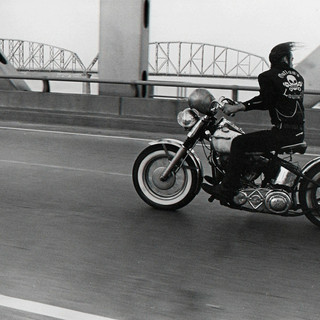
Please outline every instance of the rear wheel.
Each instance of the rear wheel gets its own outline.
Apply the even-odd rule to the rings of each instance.
[[[299,200],[302,206],[304,213],[309,220],[316,225],[320,227],[320,188],[311,182],[306,181],[308,180],[302,180],[299,193]],[[317,164],[308,171],[306,175],[313,180],[320,184],[320,164]]]
[[[198,192],[199,188],[199,174],[191,158],[188,156],[184,162],[176,172],[172,172],[166,180],[162,181],[160,178],[163,172],[171,160],[179,149],[176,145],[166,145],[166,150],[160,145],[153,145],[142,151],[134,163],[132,176],[135,188],[140,197],[149,205],[157,209],[172,210],[178,209],[186,205],[191,202]]]

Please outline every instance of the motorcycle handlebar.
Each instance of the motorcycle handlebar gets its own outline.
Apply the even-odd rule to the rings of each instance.
[[[219,100],[215,100],[211,103],[216,105],[211,109],[213,113],[214,112],[217,112],[218,109],[223,110],[223,108],[226,103],[231,104],[237,104],[237,102],[229,98],[223,96],[218,99]],[[232,117],[236,114],[233,113],[229,115]]]

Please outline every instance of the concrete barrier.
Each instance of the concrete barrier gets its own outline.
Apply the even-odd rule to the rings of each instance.
[[[99,128],[124,129],[157,132],[180,133],[184,132],[182,128],[176,123],[176,117],[179,111],[187,107],[187,102],[182,100],[141,98],[91,95],[75,94],[52,93],[13,91],[0,91],[0,119],[5,120],[38,123],[90,126]],[[239,112],[235,117],[229,119],[248,132],[268,128],[270,128],[270,119],[268,112],[260,111],[253,111],[249,112]],[[311,145],[320,146],[320,110],[306,109],[306,140]]]

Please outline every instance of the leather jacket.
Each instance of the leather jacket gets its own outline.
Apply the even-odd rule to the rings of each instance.
[[[246,111],[253,110],[269,110],[272,124],[278,127],[282,127],[284,125],[297,125],[303,127],[304,121],[304,108],[303,104],[304,86],[304,79],[297,71],[285,63],[272,65],[271,69],[260,74],[258,78],[260,89],[260,94],[257,96],[243,103],[246,107]]]

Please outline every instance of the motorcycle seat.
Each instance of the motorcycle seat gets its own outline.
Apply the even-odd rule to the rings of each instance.
[[[282,146],[280,149],[276,150],[275,151],[279,154],[284,154],[282,153],[290,154],[297,153],[304,154],[307,148],[307,144],[304,140],[303,142],[291,145]]]

